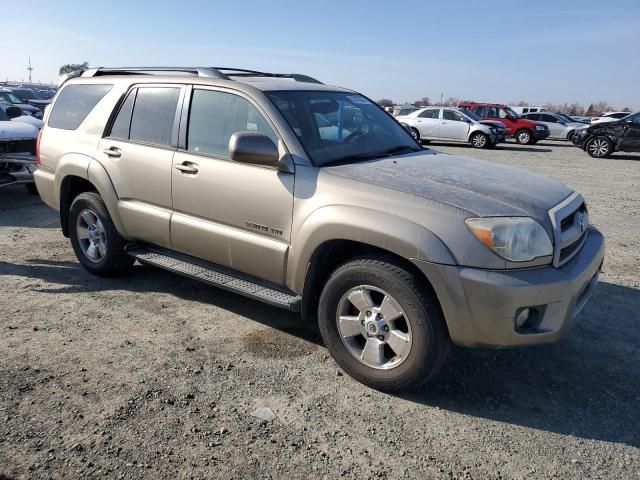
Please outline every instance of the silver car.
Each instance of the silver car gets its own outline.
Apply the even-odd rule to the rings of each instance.
[[[398,121],[409,128],[413,137],[419,141],[441,140],[470,143],[474,148],[488,148],[505,141],[505,129],[503,125],[496,122],[482,120],[474,114],[463,109],[448,107],[426,107],[408,115],[396,117]]]
[[[549,128],[550,133],[549,138],[561,139],[570,141],[576,129],[584,127],[585,125],[579,122],[569,122],[564,118],[554,113],[548,112],[543,112],[541,113],[531,113],[523,114],[522,117],[531,120],[544,124]]]

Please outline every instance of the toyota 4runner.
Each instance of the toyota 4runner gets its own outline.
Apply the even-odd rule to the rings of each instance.
[[[587,206],[580,194],[553,180],[500,165],[423,149],[395,119],[366,97],[349,90],[324,85],[308,76],[217,68],[100,68],[78,73],[64,83],[47,112],[38,147],[37,188],[46,204],[60,211],[61,225],[83,267],[98,276],[124,275],[136,260],[302,314],[302,318],[318,322],[325,345],[345,372],[376,389],[395,390],[419,386],[441,368],[451,344],[469,347],[513,347],[551,342],[561,337],[592,295],[604,256],[604,236],[588,222]]]

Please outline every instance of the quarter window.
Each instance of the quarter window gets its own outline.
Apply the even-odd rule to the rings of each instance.
[[[125,101],[122,105],[112,126],[111,131],[109,136],[115,138],[128,140],[129,136],[132,112],[137,90],[134,89],[130,92]]]
[[[209,154],[229,159],[229,152],[228,148],[230,137],[235,133],[243,131],[250,131],[259,132],[268,136],[277,144],[277,137],[274,132],[260,112],[247,100],[240,96],[224,92],[205,90],[195,90],[193,93],[189,118],[187,148],[190,152]]]
[[[134,141],[165,146],[170,146],[175,120],[180,88],[170,87],[146,87],[138,89],[132,114],[129,139]]]
[[[52,109],[48,122],[48,126],[61,129],[70,130],[76,130],[97,104],[113,86],[109,84],[72,84],[65,87],[59,95]]]

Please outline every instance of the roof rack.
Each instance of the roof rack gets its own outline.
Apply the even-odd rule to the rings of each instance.
[[[230,80],[234,77],[255,77],[288,78],[300,82],[323,84],[315,78],[306,75],[293,73],[289,74],[270,73],[244,69],[225,67],[113,67],[111,68],[99,67],[83,70],[78,70],[67,74],[61,77],[59,84],[60,86],[70,79],[78,77],[92,77],[112,75],[160,75],[169,73],[188,74],[208,78],[216,78]]]

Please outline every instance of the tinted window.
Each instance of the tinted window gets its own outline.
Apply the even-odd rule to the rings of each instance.
[[[130,140],[160,145],[171,145],[171,141],[180,89],[172,87],[153,87],[151,88],[139,88],[136,97],[130,127]]]
[[[636,124],[640,125],[640,114],[636,114],[632,119],[633,123]]]
[[[542,114],[541,116],[541,120],[545,122],[555,123],[559,123],[559,121],[555,116],[547,114]]]
[[[98,84],[85,85],[81,84],[74,84],[66,86],[61,92],[52,108],[48,123],[49,127],[71,130],[77,129],[91,111],[112,87],[112,85]]]
[[[230,138],[234,133],[242,131],[251,131],[263,133],[268,136],[276,143],[277,137],[267,122],[258,110],[248,101],[242,97],[229,93],[205,90],[195,90],[193,94],[189,120],[187,150],[194,152],[211,154],[225,158],[229,157],[228,147]],[[322,118],[323,123],[328,123],[328,119]]]
[[[447,120],[464,122],[466,120],[458,112],[450,110],[443,110],[443,119]]]
[[[486,116],[492,118],[498,118],[499,116],[500,109],[496,107],[487,107],[486,110]]]
[[[123,139],[129,139],[129,133],[134,102],[137,90],[134,89],[130,92],[125,101],[122,105],[114,122],[109,136],[111,137]]]
[[[631,114],[627,112],[622,112],[624,113],[618,113],[610,115],[610,116],[614,118],[619,119],[623,118]]]
[[[429,109],[431,110],[426,110],[420,114],[421,119],[422,118],[431,118],[435,119],[439,118],[439,109]]]
[[[478,107],[477,108],[475,111],[476,114],[481,117],[486,117],[487,115],[487,111],[486,107],[482,106]]]
[[[524,116],[530,120],[536,121],[540,121],[540,114],[531,113]]]

